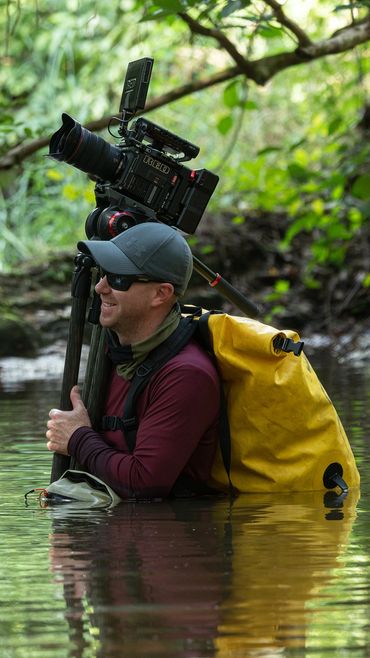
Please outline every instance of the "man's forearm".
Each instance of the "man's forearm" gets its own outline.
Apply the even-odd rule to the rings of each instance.
[[[131,454],[111,448],[105,441],[103,436],[89,427],[81,427],[74,432],[69,441],[69,453],[74,456],[77,462],[90,473],[98,477],[111,487],[121,498],[137,497],[167,496],[171,489],[173,484],[171,476],[167,473],[164,482],[153,482],[153,476],[140,459]]]

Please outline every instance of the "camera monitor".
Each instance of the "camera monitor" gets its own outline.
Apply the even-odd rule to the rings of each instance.
[[[143,58],[129,63],[124,83],[120,105],[120,112],[126,112],[135,113],[137,109],[144,109],[154,60],[151,58]]]

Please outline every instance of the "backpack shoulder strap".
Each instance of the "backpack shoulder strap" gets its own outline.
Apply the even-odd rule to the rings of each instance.
[[[220,450],[224,467],[226,471],[229,483],[229,488],[231,496],[235,494],[235,490],[231,480],[231,436],[227,405],[227,401],[223,385],[221,384],[220,401]],[[222,311],[213,310],[202,314],[199,318],[197,324],[197,339],[205,350],[212,356],[215,367],[219,371],[217,359],[214,353],[212,336],[209,330],[208,319],[211,314],[222,314]],[[219,372],[220,379],[222,383],[222,378]]]
[[[138,424],[136,414],[136,405],[138,397],[148,383],[153,374],[157,371],[183,348],[190,340],[195,333],[197,322],[193,320],[193,316],[189,316],[181,319],[179,324],[175,331],[162,343],[158,347],[151,351],[145,360],[138,366],[132,379],[124,405],[123,414],[122,418],[115,416],[104,416],[102,420],[102,428],[108,430],[122,429],[125,433],[126,442],[131,453],[133,452],[136,442],[136,436]]]

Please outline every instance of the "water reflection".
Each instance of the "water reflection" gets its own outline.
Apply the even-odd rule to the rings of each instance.
[[[83,656],[87,646],[94,646],[94,655],[105,658],[119,656],[170,656],[174,658],[192,658],[215,655],[219,657],[277,655],[285,648],[304,648],[308,637],[311,612],[308,604],[318,598],[331,581],[338,560],[344,553],[356,514],[358,492],[352,492],[346,497],[312,494],[243,496],[232,503],[225,501],[176,501],[153,504],[122,504],[107,514],[68,514],[66,509],[51,510],[52,525],[50,562],[57,580],[63,584],[70,638],[75,647],[73,656]]]
[[[88,634],[94,640],[95,656],[197,656],[199,648],[210,650],[213,646],[213,639],[217,631],[224,584],[224,554],[222,528],[215,515],[214,504],[200,505],[196,500],[189,510],[188,502],[147,504],[121,504],[106,515],[82,514],[76,524],[76,511],[71,516],[60,510],[52,510],[51,561],[52,569],[63,585],[71,636],[76,646],[75,656],[82,656]],[[222,507],[221,513],[225,514],[226,508]]]
[[[309,641],[311,617],[310,604],[324,596],[325,589],[333,577],[333,571],[345,550],[355,517],[358,492],[353,492],[347,497],[338,499],[318,494],[282,496],[267,500],[250,497],[247,503],[243,500],[238,500],[233,511],[233,526],[239,529],[233,540],[233,575],[229,595],[223,604],[222,624],[219,628],[219,636],[216,641],[220,656],[277,656],[289,649],[304,649]]]
[[[367,656],[370,639],[370,528],[368,514],[370,503],[370,463],[369,368],[353,369],[320,360],[317,370],[335,402],[346,427],[361,471],[361,493],[351,490],[348,496],[339,498],[330,494],[246,495],[232,502],[217,499],[133,504],[123,503],[109,511],[79,511],[66,508],[42,509],[33,503],[25,509],[22,495],[31,488],[47,484],[52,460],[44,447],[45,417],[59,399],[59,382],[25,382],[0,392],[0,427],[3,435],[0,456],[0,579],[1,637],[0,655],[22,658],[206,658],[270,658],[275,657],[323,658],[327,656]]]

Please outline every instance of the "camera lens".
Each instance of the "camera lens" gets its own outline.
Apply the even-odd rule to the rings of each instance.
[[[63,123],[60,129],[52,135],[49,146],[49,155],[55,159],[60,161],[64,161],[89,174],[102,179],[112,182],[115,180],[116,174],[123,157],[122,149],[107,142],[82,126],[67,114],[63,113],[62,118]]]

